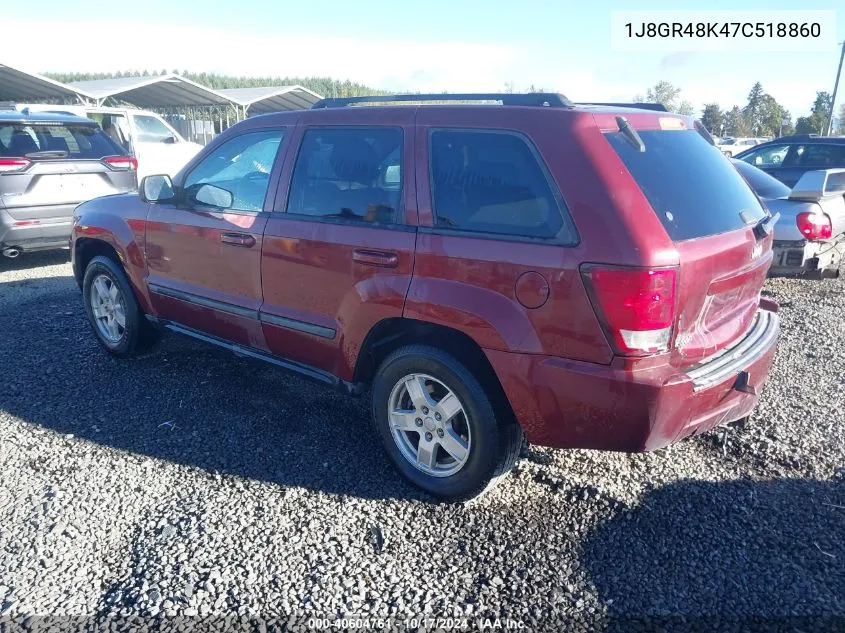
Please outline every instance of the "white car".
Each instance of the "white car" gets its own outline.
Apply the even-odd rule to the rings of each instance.
[[[767,139],[763,138],[749,137],[739,137],[735,138],[724,139],[722,143],[717,145],[718,149],[727,157],[731,157],[750,148],[766,141]]]
[[[800,276],[810,278],[838,278],[845,248],[845,169],[835,169],[808,171],[803,174],[792,189],[763,171],[739,159],[732,159],[733,164],[755,192],[763,201],[772,214],[780,214],[774,229],[773,261],[769,274],[773,276]]]
[[[90,118],[99,123],[103,130],[138,160],[138,183],[146,176],[156,174],[167,174],[172,178],[203,146],[186,140],[159,115],[153,112],[128,108],[101,107],[77,105],[17,104],[18,111],[41,112],[62,112]]]

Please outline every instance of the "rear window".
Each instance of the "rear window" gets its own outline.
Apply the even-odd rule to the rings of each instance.
[[[122,148],[100,128],[94,124],[36,123],[0,122],[0,157],[23,157],[35,154],[29,158],[58,159],[100,159],[107,156],[126,155],[126,151]],[[36,156],[41,152],[66,152],[66,155]]]
[[[575,243],[574,233],[564,220],[559,202],[550,184],[549,177],[539,161],[539,157],[524,137],[517,133],[477,129],[471,130],[444,129],[433,131],[430,136],[431,186],[437,226],[447,229],[526,238],[557,239],[566,243]]]
[[[763,171],[747,163],[740,160],[736,160],[732,163],[749,184],[754,191],[762,198],[767,199],[775,199],[788,197],[791,191],[789,187]]]
[[[606,137],[642,190],[672,240],[679,241],[708,236],[740,229],[765,217],[766,213],[755,195],[730,162],[695,130],[638,131],[646,150],[642,153],[620,132],[607,133]]]

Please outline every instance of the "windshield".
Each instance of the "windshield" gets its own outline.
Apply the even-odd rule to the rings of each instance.
[[[672,240],[679,241],[713,235],[742,228],[763,219],[766,214],[758,199],[726,158],[695,130],[662,130],[658,131],[638,131],[646,150],[642,152],[620,132],[612,132],[605,135],[639,185]]]
[[[791,191],[789,187],[763,171],[741,160],[732,160],[734,165],[758,196],[765,199],[771,199],[784,198],[788,197]]]
[[[0,122],[0,157],[26,157],[43,160],[58,159],[101,159],[107,156],[126,155],[126,151],[114,141],[95,124],[75,123],[42,123]]]

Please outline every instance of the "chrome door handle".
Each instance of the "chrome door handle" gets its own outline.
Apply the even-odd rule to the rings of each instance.
[[[237,233],[223,233],[220,237],[220,241],[225,244],[227,244],[249,248],[255,245],[256,241],[253,235]]]
[[[365,250],[353,250],[353,261],[363,264],[381,267],[394,268],[398,266],[398,257],[396,253]]]

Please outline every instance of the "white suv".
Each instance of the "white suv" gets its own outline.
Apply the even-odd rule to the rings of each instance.
[[[718,147],[726,157],[732,157],[750,148],[768,140],[764,138],[740,137],[739,138],[727,139],[721,144]]]
[[[105,132],[137,159],[138,165],[138,182],[147,175],[166,174],[173,177],[203,146],[186,140],[159,115],[153,112],[128,108],[117,108],[74,105],[18,104],[17,109],[23,112],[63,112],[92,119],[99,123]]]

